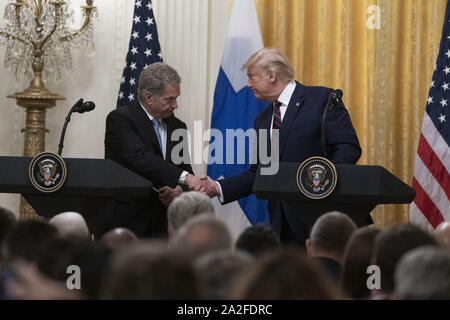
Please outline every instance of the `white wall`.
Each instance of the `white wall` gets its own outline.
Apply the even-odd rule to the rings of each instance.
[[[46,150],[57,152],[60,134],[65,117],[73,103],[81,97],[96,102],[96,108],[93,112],[73,115],[65,136],[63,157],[103,158],[104,154],[103,142],[106,116],[115,106],[130,35],[134,0],[113,0],[103,1],[95,0],[93,4],[98,7],[100,16],[94,30],[96,54],[93,58],[88,58],[80,51],[72,51],[73,67],[69,74],[59,83],[49,82],[46,87],[51,91],[67,98],[59,102],[56,107],[47,111],[47,127],[50,131],[47,135]],[[230,7],[228,0],[152,0],[164,61],[178,70],[182,78],[180,105],[177,116],[187,123],[188,128],[193,128],[194,121],[203,121],[204,127],[209,128],[214,88],[224,46]],[[14,83],[12,74],[7,73],[3,65],[4,55],[4,48],[0,46],[0,156],[21,156],[23,152],[23,135],[20,131],[24,126],[24,110],[15,105],[15,101],[6,98],[7,95],[25,89],[28,84]],[[0,205],[17,212],[19,204],[17,195],[0,194]],[[206,169],[204,165],[194,165],[194,171],[198,174],[204,174]],[[83,0],[72,0],[73,4],[84,4]],[[2,17],[4,8],[0,6],[0,13]],[[1,19],[0,26],[4,25]]]

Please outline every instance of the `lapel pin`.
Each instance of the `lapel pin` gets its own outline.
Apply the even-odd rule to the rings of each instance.
[[[297,102],[296,105],[297,107],[300,106],[299,102]]]

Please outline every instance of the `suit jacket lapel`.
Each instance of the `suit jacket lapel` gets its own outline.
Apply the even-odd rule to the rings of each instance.
[[[148,137],[151,142],[155,148],[159,151],[162,157],[162,153],[160,145],[154,129],[153,124],[146,113],[142,108],[138,102],[133,105],[129,106],[134,117],[137,128],[143,137]]]
[[[300,83],[296,82],[296,86],[292,95],[281,125],[280,134],[280,151],[279,156],[281,161],[283,154],[287,141],[289,135],[290,129],[303,103],[304,89]]]

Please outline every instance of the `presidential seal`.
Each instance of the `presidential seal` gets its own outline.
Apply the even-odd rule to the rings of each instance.
[[[311,157],[304,161],[299,167],[297,173],[297,185],[302,194],[311,199],[323,199],[330,195],[336,187],[337,179],[337,172],[335,167],[332,162],[325,158],[321,157]]]
[[[35,188],[42,192],[50,193],[59,190],[65,182],[67,174],[67,170],[66,165],[64,161],[59,155],[49,152],[43,152],[34,157],[31,162],[29,168],[29,177],[32,184]]]

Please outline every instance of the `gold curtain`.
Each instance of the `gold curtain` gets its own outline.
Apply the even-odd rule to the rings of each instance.
[[[359,164],[381,165],[411,186],[414,167],[414,162],[426,101],[439,47],[445,11],[446,0],[255,0],[264,46],[282,49],[292,61],[298,81],[306,85],[317,85],[341,88],[344,92],[343,100],[349,111],[363,150]],[[376,208],[372,215],[376,225],[382,227],[398,222],[408,222],[409,205],[384,205]],[[381,19],[380,28],[372,28],[377,17]]]

